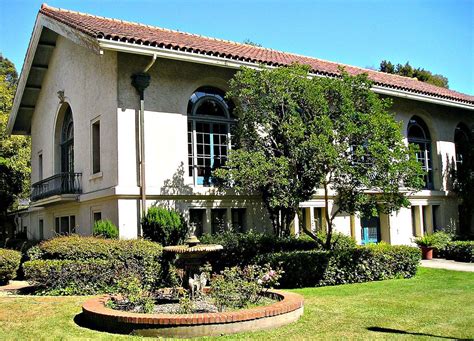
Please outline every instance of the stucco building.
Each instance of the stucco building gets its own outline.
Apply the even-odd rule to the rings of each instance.
[[[54,8],[43,5],[38,15],[25,60],[8,126],[11,134],[29,134],[32,139],[32,193],[29,211],[23,215],[20,224],[27,232],[29,238],[42,239],[61,233],[90,234],[95,219],[111,219],[119,228],[121,238],[133,238],[139,235],[143,205],[170,205],[180,210],[204,232],[214,232],[224,225],[240,229],[272,230],[259,196],[219,193],[210,183],[210,171],[224,161],[230,146],[230,134],[236,119],[232,113],[232,103],[223,98],[228,81],[241,66],[257,67],[261,65],[272,67],[298,62],[310,65],[314,75],[336,76],[339,64],[278,51]],[[444,227],[458,228],[458,201],[450,189],[450,167],[461,161],[462,151],[459,146],[472,141],[471,133],[474,127],[474,97],[407,78],[349,66],[344,66],[351,75],[366,72],[374,82],[373,90],[381,95],[393,97],[395,117],[403,122],[403,132],[409,142],[420,145],[419,158],[427,172],[425,189],[409,198],[413,206],[390,215],[372,219],[341,215],[336,218],[336,229],[351,235],[360,242],[383,240],[395,244],[410,243],[412,237]],[[295,221],[294,229],[324,227],[322,196],[317,193],[311,201],[301,203],[304,221]]]

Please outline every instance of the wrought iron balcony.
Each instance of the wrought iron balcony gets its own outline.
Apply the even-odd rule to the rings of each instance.
[[[67,194],[80,194],[82,191],[81,187],[82,177],[82,173],[60,173],[32,184],[31,200],[35,201],[56,195]]]

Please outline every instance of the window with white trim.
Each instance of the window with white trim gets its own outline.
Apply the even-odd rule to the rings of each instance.
[[[92,143],[92,174],[95,174],[100,172],[101,170],[100,159],[100,120],[96,120],[96,121],[92,123],[91,131]]]
[[[432,151],[430,134],[427,126],[421,118],[417,116],[413,116],[410,120],[408,124],[407,135],[409,143],[417,145],[419,149],[416,154],[417,161],[421,164],[423,171],[426,172],[424,176],[425,185],[425,189],[433,189],[433,178],[432,155]]]
[[[76,232],[76,228],[75,215],[71,215],[69,216],[61,216],[55,217],[55,230],[57,234],[73,234]]]
[[[225,99],[225,93],[221,90],[211,87],[201,87],[195,91],[189,100],[187,113],[188,115],[188,175],[194,178],[194,184],[208,186],[212,185],[212,171],[224,165],[228,155],[228,151],[231,147],[231,131],[236,119],[232,116],[233,106],[232,102]]]

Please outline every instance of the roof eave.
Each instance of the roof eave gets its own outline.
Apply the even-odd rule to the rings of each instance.
[[[258,69],[262,67],[262,64],[247,61],[237,60],[216,56],[169,49],[160,47],[146,45],[142,45],[100,38],[98,40],[100,48],[106,50],[159,57],[163,58],[197,63],[237,69],[243,66]],[[459,108],[474,111],[474,105],[460,101],[409,91],[401,89],[397,89],[380,85],[374,85],[372,88],[374,92],[381,94],[431,103]],[[322,75],[314,73],[310,76],[320,76]],[[276,66],[265,65],[265,67],[272,68]]]
[[[25,58],[20,75],[16,91],[14,100],[7,125],[6,131],[8,135],[12,134],[29,134],[29,129],[21,130],[14,130],[15,124],[18,117],[18,113],[21,105],[33,63],[38,47],[43,28],[47,28],[56,33],[63,36],[77,44],[89,49],[98,54],[100,53],[99,45],[96,39],[55,20],[48,17],[41,13],[38,13],[30,40]],[[36,108],[30,108],[33,110]]]

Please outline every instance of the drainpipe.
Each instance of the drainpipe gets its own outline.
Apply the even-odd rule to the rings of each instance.
[[[146,187],[145,164],[145,145],[144,122],[144,93],[145,89],[149,86],[150,82],[150,75],[146,72],[152,67],[156,60],[157,55],[153,55],[152,61],[147,65],[143,72],[140,72],[132,75],[132,84],[140,95],[139,127],[139,143],[140,155],[139,159],[140,175],[140,188],[142,212],[142,218],[146,215]]]

